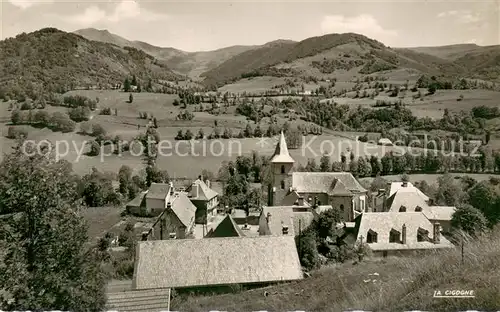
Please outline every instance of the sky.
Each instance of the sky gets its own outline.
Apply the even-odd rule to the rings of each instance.
[[[113,0],[104,1],[46,0],[0,0],[0,39],[11,37],[23,32],[30,32],[46,27],[53,27],[66,31],[72,31],[84,28],[104,29],[130,40],[138,40],[162,47],[172,47],[186,51],[207,51],[234,45],[257,45],[279,39],[286,39],[299,41],[310,37],[333,33],[356,32],[377,40],[391,47],[435,46],[462,43],[474,43],[480,45],[500,45],[500,0],[453,1],[443,0],[428,0],[346,1],[325,0],[320,2],[302,1],[210,1]]]

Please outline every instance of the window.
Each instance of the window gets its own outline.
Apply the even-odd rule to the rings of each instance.
[[[428,241],[428,233],[430,233],[426,230],[421,228],[419,228],[417,232],[417,241],[420,242]]]
[[[361,208],[360,206],[362,212],[366,211],[365,210],[365,200],[363,199],[361,199],[360,204]]]
[[[423,209],[419,206],[418,205],[415,209],[415,212],[421,212],[422,210]]]
[[[373,231],[370,229],[367,234],[367,242],[368,244],[373,243],[377,243],[377,233]]]
[[[401,206],[399,210],[399,212],[406,212],[406,207],[405,206]]]
[[[282,185],[280,185],[282,190],[286,189],[285,188],[285,182],[283,179],[280,184]]]
[[[393,229],[390,232],[389,238],[389,242],[392,243],[399,243],[400,241],[400,232]]]
[[[284,174],[285,172],[285,166],[283,165],[281,165],[281,174]]]
[[[345,208],[343,204],[340,205],[340,209],[343,213],[345,210]]]

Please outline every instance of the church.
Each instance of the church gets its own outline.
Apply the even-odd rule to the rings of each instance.
[[[351,173],[347,172],[295,172],[295,161],[290,155],[287,146],[285,136],[282,132],[271,160],[272,172],[272,181],[268,189],[269,206],[288,206],[292,205],[309,206],[317,207],[323,205],[329,205],[333,207],[337,207],[343,214],[344,220],[348,221],[352,221],[360,214],[367,211],[367,190],[363,188]]]

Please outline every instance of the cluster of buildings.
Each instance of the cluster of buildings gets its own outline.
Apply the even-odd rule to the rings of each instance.
[[[303,275],[294,238],[309,226],[322,212],[337,207],[346,221],[338,225],[344,234],[341,238],[346,244],[366,243],[376,256],[401,255],[418,251],[452,248],[453,244],[443,235],[449,230],[451,217],[456,208],[434,206],[427,196],[409,182],[394,182],[370,196],[365,188],[348,172],[294,172],[295,161],[290,155],[282,132],[271,161],[272,169],[272,181],[268,189],[268,202],[259,213],[248,214],[237,210],[232,213],[218,213],[219,193],[212,189],[209,181],[203,181],[200,177],[185,189],[178,189],[172,184],[152,184],[149,190],[141,194],[127,205],[128,212],[135,214],[156,217],[156,221],[149,231],[143,233],[142,241],[137,246],[133,286],[133,290],[184,289],[209,290],[224,289],[233,285],[260,286],[272,283],[302,279]],[[201,227],[201,234],[196,231]]]

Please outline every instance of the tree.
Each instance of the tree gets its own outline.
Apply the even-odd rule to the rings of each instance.
[[[128,79],[127,77],[124,82],[124,92],[129,92],[131,88],[131,85],[129,80]]]
[[[436,196],[436,200],[437,204],[448,206],[456,206],[464,201],[464,193],[459,184],[454,181],[453,177],[449,174],[445,174],[437,179],[438,187]]]
[[[122,166],[119,170],[118,176],[119,182],[119,190],[121,194],[127,194],[129,190],[129,184],[131,183],[132,175],[132,169],[126,165],[122,165]]]
[[[131,83],[131,85],[136,86],[137,86],[137,80],[135,75],[133,75]]]
[[[465,231],[467,233],[473,236],[476,236],[481,233],[485,231],[488,223],[483,213],[479,210],[468,204],[464,204],[458,206],[452,217],[451,222],[451,226],[456,229]]]
[[[129,103],[132,103],[133,101],[133,96],[131,92],[129,95]]]
[[[330,157],[326,154],[324,154],[320,159],[320,166],[319,170],[322,172],[329,172],[330,170],[331,165],[330,164]]]
[[[88,241],[87,227],[80,214],[77,200],[77,180],[68,162],[56,161],[54,155],[43,156],[34,149],[30,150],[31,156],[19,145],[12,154],[6,156],[0,167],[0,190],[2,207],[20,212],[0,224],[3,239],[3,251],[0,257],[0,284],[4,288],[0,298],[0,305],[7,310],[30,310],[103,311],[105,302],[105,277],[93,249],[89,249],[86,245]]]
[[[487,219],[491,225],[495,224],[500,218],[500,213],[499,209],[500,203],[498,191],[489,181],[483,181],[478,183],[468,191],[468,201],[470,205],[477,209],[481,211]]]
[[[297,236],[296,241],[297,249],[301,265],[307,269],[310,270],[317,268],[320,265],[319,254],[317,250],[316,239],[314,232],[310,231],[306,231],[301,235]]]
[[[13,111],[11,115],[11,120],[12,124],[17,125],[21,123],[22,117],[20,111],[16,109],[16,110]]]

